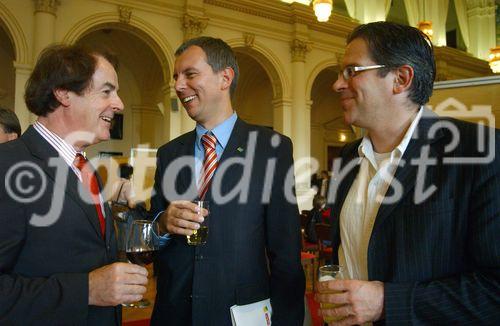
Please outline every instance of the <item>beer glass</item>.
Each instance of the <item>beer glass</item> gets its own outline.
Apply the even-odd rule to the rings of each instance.
[[[319,267],[318,282],[322,282],[339,279],[343,279],[343,274],[342,267],[338,265],[324,265]],[[320,305],[322,309],[328,309],[335,308],[341,306],[341,304],[321,303]],[[339,321],[345,317],[338,317],[324,316],[324,322],[329,323],[335,321]],[[335,292],[330,292],[333,293]]]
[[[186,236],[187,238],[187,243],[194,246],[197,245],[206,244],[207,239],[208,235],[208,215],[204,217],[204,220],[200,225],[199,229],[193,231],[193,234]],[[209,205],[208,201],[204,201],[199,200],[195,201],[192,202],[198,206],[199,210],[199,214],[201,215],[201,209],[205,209],[209,210]]]

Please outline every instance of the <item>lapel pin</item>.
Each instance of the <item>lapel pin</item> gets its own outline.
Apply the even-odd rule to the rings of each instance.
[[[237,149],[238,153],[239,151],[240,153],[244,151],[244,150],[242,147],[238,147]]]

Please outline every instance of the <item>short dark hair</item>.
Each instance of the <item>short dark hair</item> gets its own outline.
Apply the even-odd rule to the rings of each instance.
[[[18,137],[21,135],[21,127],[18,119],[16,115],[12,110],[6,109],[0,107],[0,126],[6,134],[7,133],[16,133]]]
[[[44,116],[53,111],[62,104],[55,97],[53,93],[54,89],[62,89],[74,92],[80,96],[89,86],[96,68],[98,57],[102,57],[111,63],[116,70],[118,65],[116,57],[108,51],[91,49],[81,45],[53,45],[44,49],[39,56],[37,62],[33,71],[27,82],[24,96],[27,107],[33,113],[39,116]]]
[[[317,209],[321,209],[323,205],[327,204],[326,203],[326,198],[323,196],[319,194],[316,194],[313,199],[313,208]]]
[[[367,43],[371,58],[377,64],[384,64],[388,69],[382,69],[378,72],[381,76],[385,76],[391,68],[396,68],[406,64],[412,67],[414,71],[414,76],[412,84],[409,91],[409,99],[416,104],[423,105],[427,103],[433,91],[433,84],[436,73],[436,68],[431,40],[422,32],[418,29],[410,26],[402,25],[390,22],[375,22],[357,26],[347,38],[347,44],[355,39],[360,38],[364,39]]]
[[[234,72],[234,76],[230,88],[230,96],[234,94],[236,88],[239,75],[239,67],[234,53],[230,46],[221,39],[212,37],[202,36],[185,41],[175,52],[176,57],[180,55],[190,47],[193,46],[198,46],[203,50],[207,58],[207,62],[211,67],[214,72],[219,72],[228,67],[232,68]]]
[[[130,165],[126,163],[123,163],[119,165],[119,167],[120,177],[126,179],[130,179],[130,178],[133,173],[133,167]]]

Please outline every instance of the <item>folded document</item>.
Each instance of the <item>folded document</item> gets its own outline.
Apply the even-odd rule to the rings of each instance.
[[[272,308],[270,303],[270,299],[266,299],[261,301],[245,305],[234,305],[230,308],[232,323],[233,326],[271,326],[271,318]]]

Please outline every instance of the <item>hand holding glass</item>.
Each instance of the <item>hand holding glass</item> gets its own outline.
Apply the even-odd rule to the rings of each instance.
[[[208,236],[208,215],[204,217],[204,221],[199,225],[199,229],[193,231],[193,234],[186,236],[188,245],[197,245],[206,244]],[[198,214],[202,215],[202,209],[209,210],[209,205],[208,201],[193,201],[193,203],[197,205],[199,211]]]
[[[338,265],[326,265],[319,267],[319,271],[318,280],[319,282],[323,282],[340,279],[343,279],[342,267]],[[328,303],[320,303],[321,309],[329,309],[336,308],[343,305]],[[329,323],[334,321],[338,321],[343,319],[345,317],[338,317],[326,316],[324,318],[324,322]]]
[[[126,247],[126,256],[131,263],[144,266],[153,262],[155,252],[159,249],[159,247],[156,234],[159,234],[158,225],[157,223],[147,220],[135,220],[132,224],[128,235]],[[124,306],[135,307],[145,307],[150,305],[149,301],[144,299],[139,302],[132,304],[124,304]]]

